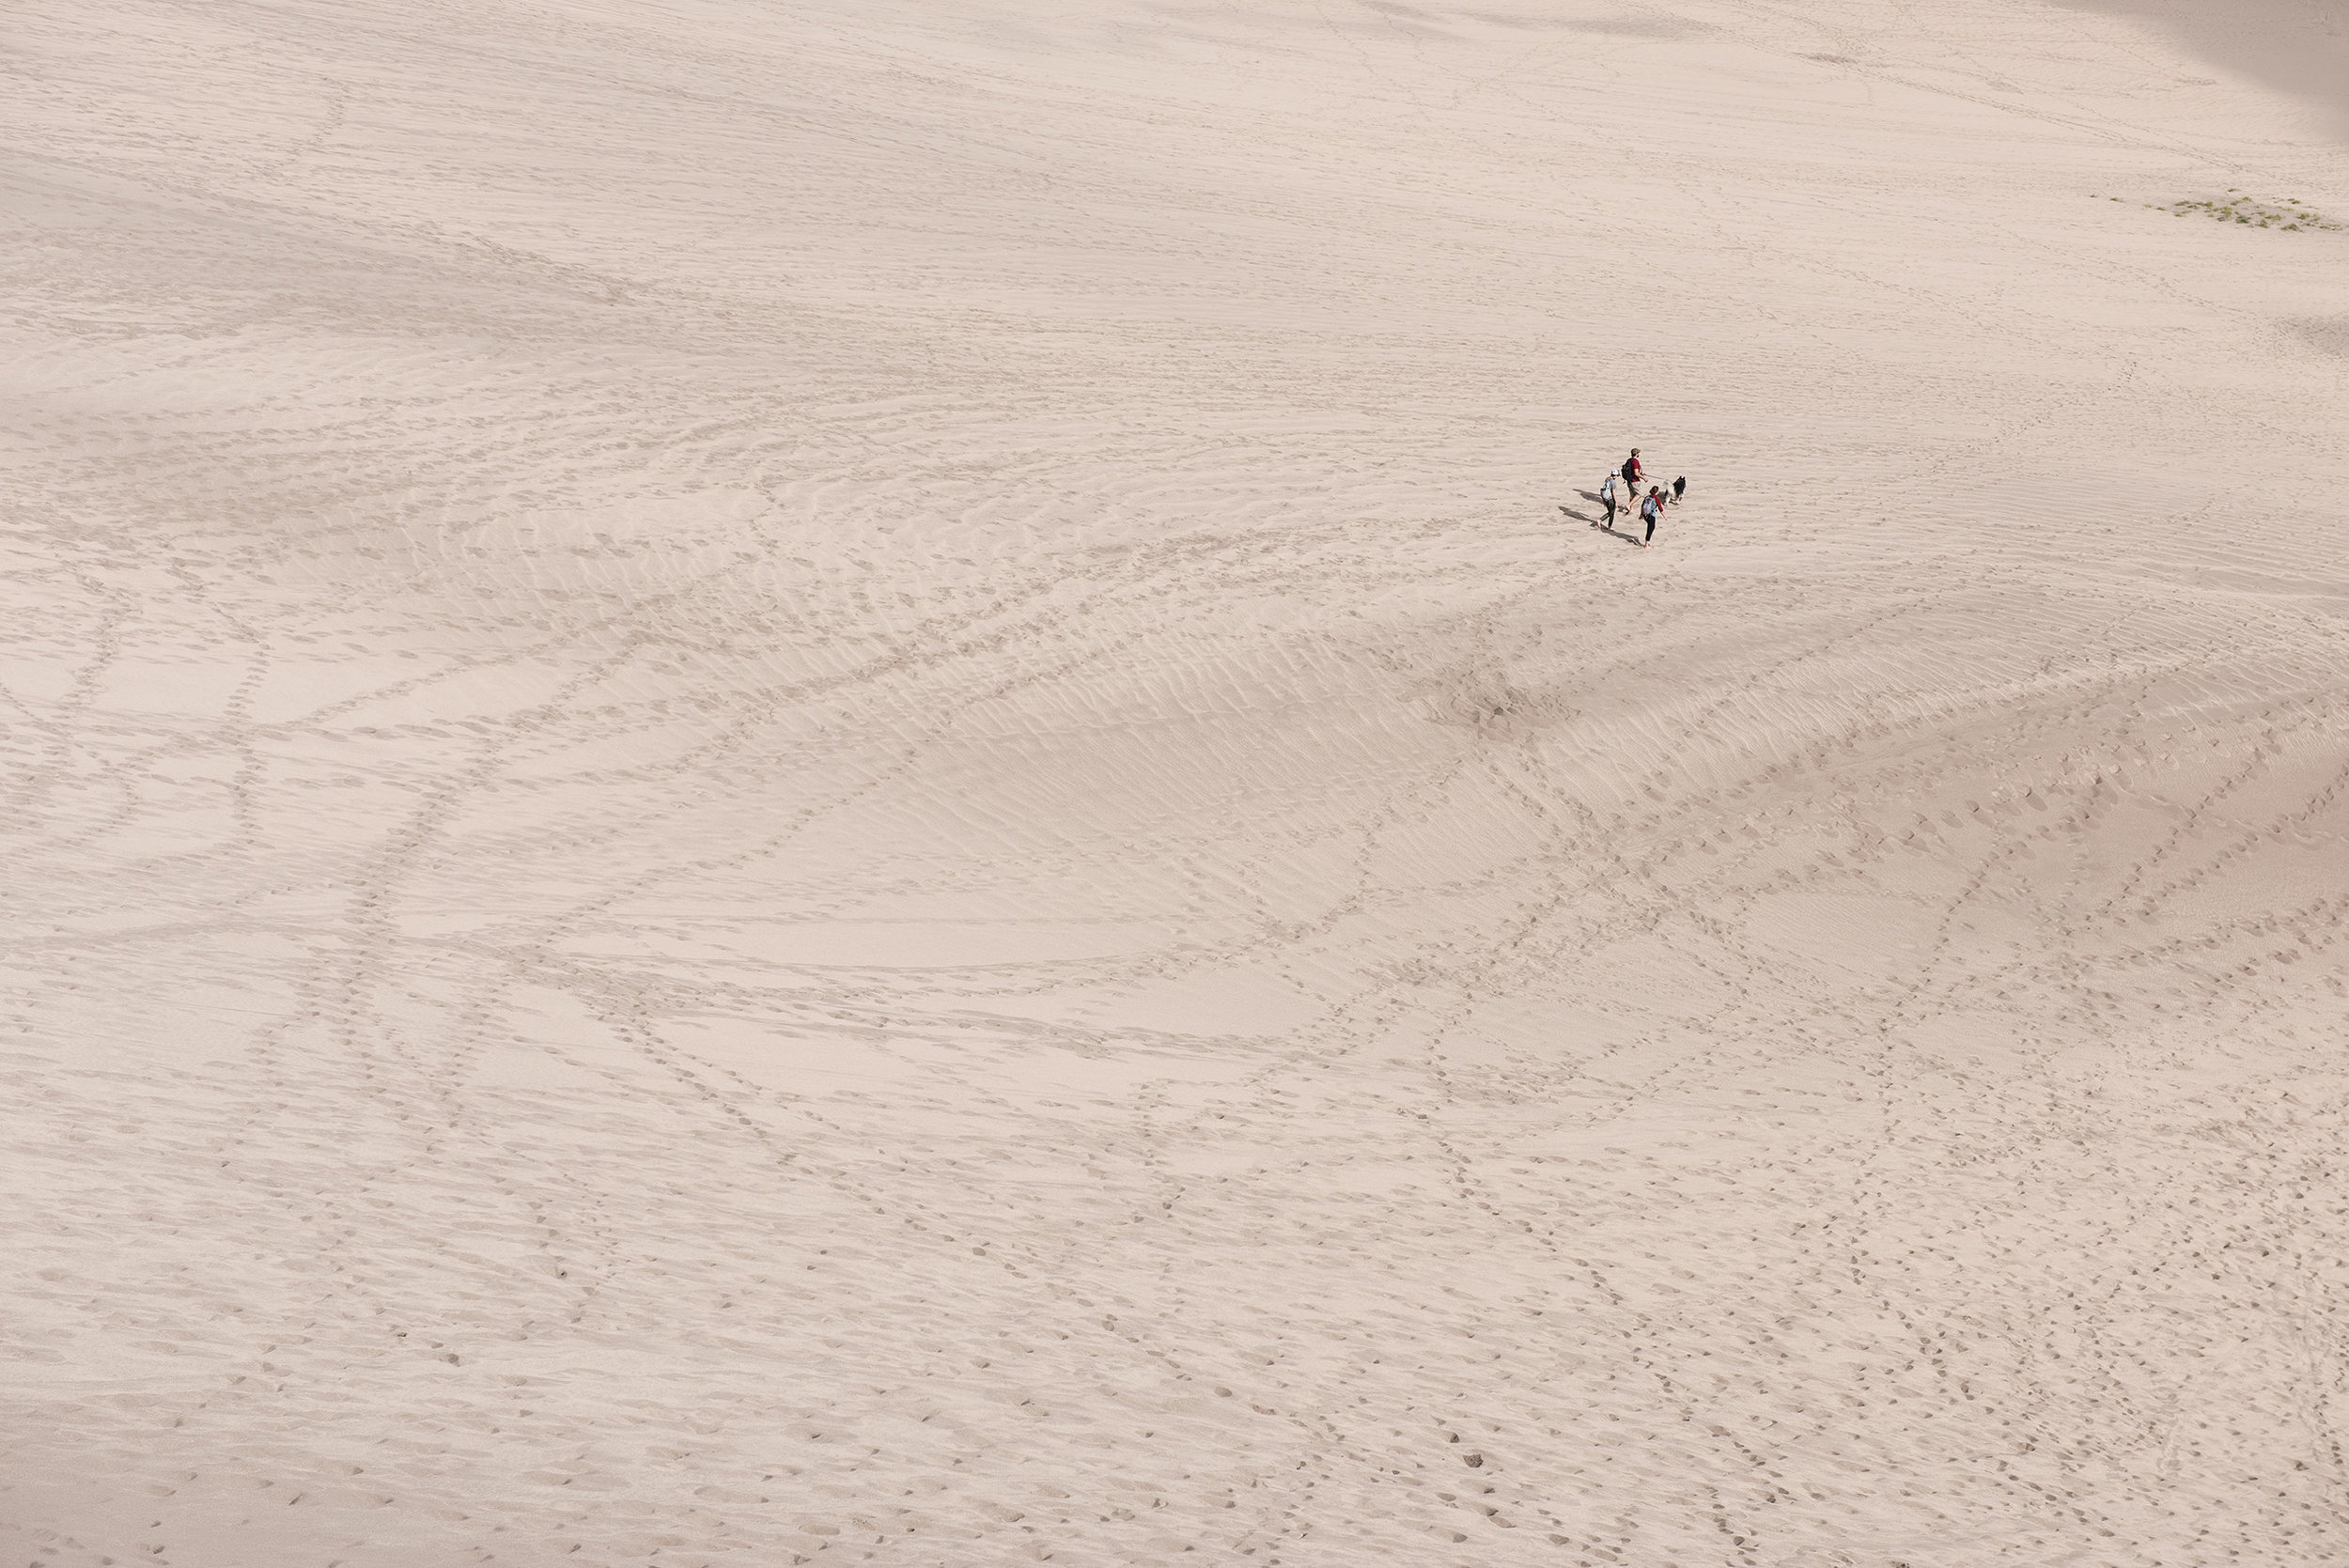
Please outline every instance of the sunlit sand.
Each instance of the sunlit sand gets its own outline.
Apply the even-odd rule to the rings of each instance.
[[[2204,53],[2210,17],[1991,0],[1147,4],[29,3],[6,23],[5,582],[7,1281],[0,1564],[268,1568],[708,1564],[2154,1568],[2349,1561],[2342,1443],[2349,902],[2349,144],[2305,68],[2340,8],[2277,6]],[[1690,481],[1646,550],[1594,526],[1600,478],[1636,444],[1653,482]]]

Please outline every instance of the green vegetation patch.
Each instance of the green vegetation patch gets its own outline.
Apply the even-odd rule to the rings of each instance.
[[[2292,197],[2279,204],[2261,201],[2232,189],[2223,198],[2179,201],[2160,210],[2178,216],[2203,215],[2222,223],[2295,231],[2340,229],[2343,226]]]

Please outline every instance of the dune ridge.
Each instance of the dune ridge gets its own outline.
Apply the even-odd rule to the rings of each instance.
[[[2314,106],[2335,138],[2349,138],[2349,8],[2337,0],[2232,0],[2220,5],[2205,0],[2059,0],[2062,4],[2150,24],[2222,70],[2279,87]]]

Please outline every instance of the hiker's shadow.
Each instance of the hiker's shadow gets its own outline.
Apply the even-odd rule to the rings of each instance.
[[[1601,532],[1626,542],[1636,544],[1642,542],[1637,535],[1619,531],[1610,524],[1600,519],[1562,505],[1558,508],[1563,515],[1597,528]],[[1590,499],[1599,499],[1589,492],[1577,491]]]

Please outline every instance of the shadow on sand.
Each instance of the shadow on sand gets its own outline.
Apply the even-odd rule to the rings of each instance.
[[[1642,542],[1637,534],[1622,532],[1596,518],[1564,505],[1561,505],[1558,509],[1566,516],[1588,524],[1611,536],[1635,545]],[[1585,492],[1577,492],[1585,495],[1587,499],[1597,499]]]
[[[2249,74],[2315,104],[2338,135],[2349,135],[2349,35],[2341,30],[2339,8],[2323,0],[2055,0],[2065,8],[2110,13],[2170,32],[2186,50],[2226,70]]]

